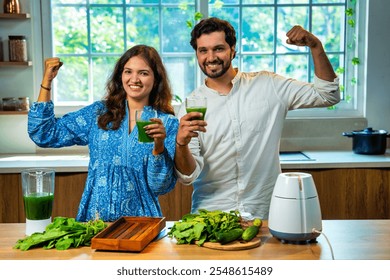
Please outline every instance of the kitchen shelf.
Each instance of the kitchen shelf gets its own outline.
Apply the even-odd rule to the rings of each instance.
[[[30,14],[28,13],[0,13],[0,19],[30,19]],[[4,61],[0,61],[0,67],[7,66],[32,66],[32,61],[22,62],[16,62]]]
[[[30,14],[26,13],[18,13],[20,14],[11,13],[13,14],[9,13],[0,13],[0,19],[28,19],[30,18]]]
[[[28,113],[28,111],[0,111],[0,115],[27,115]]]
[[[22,62],[16,62],[4,61],[0,61],[0,67],[5,66],[32,66],[32,61]]]

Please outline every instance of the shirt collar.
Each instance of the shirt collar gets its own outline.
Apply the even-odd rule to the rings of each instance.
[[[232,83],[233,85],[240,80],[242,75],[241,71],[237,68],[234,68],[234,69],[236,72],[236,74],[232,81]]]
[[[233,87],[234,87],[236,83],[240,81],[242,74],[242,73],[238,68],[234,68],[234,69],[236,72],[236,74],[232,81]],[[212,89],[208,87],[206,83],[207,77],[203,80],[203,87],[205,87],[207,89],[219,94],[217,91]]]

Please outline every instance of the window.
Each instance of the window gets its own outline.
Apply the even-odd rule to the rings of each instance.
[[[147,44],[156,48],[162,57],[168,71],[174,94],[183,98],[202,82],[203,78],[199,70],[194,52],[189,44],[191,28],[187,24],[195,24],[194,19],[195,12],[200,12],[204,17],[213,16],[225,19],[232,23],[237,32],[237,55],[232,64],[244,71],[268,70],[301,80],[311,81],[313,76],[313,65],[307,47],[294,47],[285,43],[285,34],[294,25],[299,24],[319,37],[322,42],[334,68],[338,71],[341,80],[343,101],[334,108],[307,110],[292,113],[298,115],[307,115],[318,114],[323,115],[354,114],[359,106],[359,98],[356,94],[359,74],[355,64],[350,63],[358,54],[356,30],[359,26],[356,15],[358,8],[356,1],[346,0],[204,0],[197,1],[181,0],[51,0],[52,55],[61,57],[65,64],[55,81],[54,101],[56,105],[85,105],[102,98],[105,92],[105,83],[116,61],[124,51],[136,44]],[[353,10],[352,14],[345,13],[349,9]]]

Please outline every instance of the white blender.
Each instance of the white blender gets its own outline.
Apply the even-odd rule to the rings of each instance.
[[[312,242],[316,242],[316,238],[321,234],[322,228],[322,222],[320,205],[315,185],[311,174],[296,172],[290,173],[283,173],[279,175],[276,182],[271,200],[268,223],[269,229],[272,235],[280,240],[284,243],[304,244]]]

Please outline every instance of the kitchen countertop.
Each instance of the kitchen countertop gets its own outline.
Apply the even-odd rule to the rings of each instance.
[[[310,169],[333,168],[390,168],[390,149],[383,155],[361,155],[355,154],[351,151],[304,151],[302,153],[291,153],[289,152],[281,154],[281,165],[282,169]],[[89,156],[85,154],[75,155],[47,154],[0,154],[0,173],[19,173],[22,169],[41,167],[48,167],[53,168],[58,172],[88,172]]]
[[[304,169],[336,168],[386,168],[390,167],[390,150],[387,150],[385,154],[381,155],[366,155],[356,154],[351,151],[302,151],[309,159],[305,160],[281,160],[282,169],[293,169],[297,168]]]
[[[322,228],[326,238],[322,234],[317,239],[317,243],[313,243],[301,245],[282,243],[271,235],[266,220],[260,230],[261,246],[252,249],[237,251],[224,251],[205,248],[194,245],[176,245],[176,240],[166,237],[156,241],[152,241],[143,251],[138,253],[130,252],[98,251],[87,247],[75,248],[62,251],[58,251],[54,249],[48,250],[37,248],[26,251],[12,249],[17,240],[24,237],[25,223],[0,224],[0,260],[56,260],[60,259],[67,260],[91,259],[100,260],[166,260],[170,259],[185,260],[287,260],[332,260],[332,250],[335,260],[390,260],[390,220],[322,220]],[[173,222],[167,222],[167,226]]]

